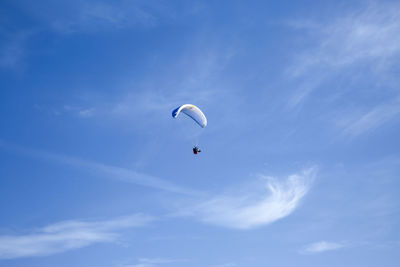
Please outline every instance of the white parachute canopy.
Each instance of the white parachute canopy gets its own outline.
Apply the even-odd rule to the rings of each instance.
[[[204,114],[197,106],[190,104],[184,104],[173,110],[172,114],[173,118],[176,118],[181,112],[185,114],[191,118],[203,128],[205,128],[207,125],[207,120]]]

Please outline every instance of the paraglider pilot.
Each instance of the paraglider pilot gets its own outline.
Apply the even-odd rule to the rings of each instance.
[[[202,151],[196,146],[193,148],[193,153],[196,154],[197,154]]]

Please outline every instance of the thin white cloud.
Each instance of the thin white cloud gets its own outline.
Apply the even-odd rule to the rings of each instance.
[[[176,107],[184,103],[190,103],[194,102],[203,109],[215,108],[220,101],[226,100],[232,97],[232,93],[227,91],[224,86],[220,86],[220,74],[229,63],[235,53],[230,49],[207,46],[205,50],[203,45],[199,47],[195,46],[187,49],[180,57],[169,64],[169,68],[159,73],[158,77],[145,78],[141,81],[128,79],[122,80],[114,86],[121,92],[110,97],[103,97],[91,89],[79,96],[85,103],[66,105],[60,113],[65,111],[82,116],[79,112],[85,110],[89,111],[88,117],[101,119],[103,123],[108,122],[112,124],[122,122],[124,128],[129,127],[137,128],[144,127],[154,127],[155,124],[164,123],[171,125],[171,111]],[[227,113],[218,114],[225,117],[224,122],[236,117],[231,115],[238,110],[231,105],[223,110]],[[144,116],[148,119],[143,120]]]
[[[136,227],[144,226],[155,219],[149,216],[138,214],[129,216],[122,217],[106,221],[82,221],[78,220],[64,221],[44,227],[34,231],[29,234],[21,235],[12,235],[0,236],[0,259],[9,259],[25,257],[44,256],[84,247],[99,243],[113,242],[117,241],[120,236],[119,232],[125,229]]]
[[[200,192],[176,185],[166,180],[150,175],[125,168],[99,163],[92,161],[63,155],[40,150],[30,149],[10,144],[1,140],[0,141],[0,148],[3,148],[15,153],[35,158],[66,165],[104,176],[108,178],[139,185],[171,192],[190,195],[200,195]]]
[[[137,263],[132,265],[133,264],[127,265],[123,265],[123,267],[156,267],[164,265],[167,265],[171,263],[181,262],[185,262],[189,260],[180,259],[160,258],[140,258]]]
[[[397,117],[400,113],[400,102],[396,102],[394,103],[382,104],[376,107],[371,110],[351,118],[345,117],[337,121],[338,126],[343,128],[343,132],[348,135],[355,136],[365,133],[381,126],[393,119]]]
[[[93,108],[89,108],[87,109],[83,109],[78,112],[79,116],[85,118],[92,117],[94,115],[95,111],[95,109]]]
[[[65,105],[64,106],[64,111],[69,112],[75,114],[80,117],[83,118],[88,118],[94,116],[95,112],[95,109],[93,108],[85,108],[77,106]]]
[[[231,49],[214,47],[208,44],[207,49],[203,49],[205,45],[198,47],[190,47],[174,62],[170,66],[165,72],[161,73],[156,77],[144,80],[141,84],[133,84],[130,82],[126,85],[120,87],[125,88],[127,93],[118,98],[116,103],[113,103],[109,109],[114,115],[127,115],[131,117],[131,113],[146,114],[159,111],[168,111],[168,117],[172,107],[195,100],[198,105],[213,102],[218,96],[218,95],[225,92],[222,88],[215,87],[219,82],[219,75],[229,63],[234,53]],[[139,88],[138,92],[132,93],[132,87]],[[227,95],[223,94],[224,98]]]
[[[3,36],[5,40],[0,44],[0,67],[7,69],[16,70],[20,67],[23,62],[23,60],[26,55],[26,43],[28,39],[32,34],[32,32],[28,31],[6,32],[0,29],[0,35],[4,35]]]
[[[194,217],[203,222],[230,228],[243,229],[248,229],[268,224],[290,215],[299,205],[302,199],[307,193],[316,174],[316,167],[312,167],[297,174],[290,175],[284,182],[277,181],[277,178],[266,177],[262,177],[262,186],[258,185],[254,188],[247,188],[248,192],[235,194],[222,194],[211,198],[197,205],[189,211],[184,212],[183,215],[189,215]]]
[[[163,21],[169,21],[175,19],[177,11],[173,8],[173,4],[158,0],[152,1],[146,1],[138,0],[132,1],[128,0],[104,1],[80,0],[71,0],[65,3],[54,3],[51,1],[44,1],[39,4],[24,4],[22,8],[32,15],[43,21],[48,28],[60,34],[89,33],[95,33],[105,31],[110,31],[137,28],[151,28],[156,26]]]
[[[319,24],[308,21],[289,22],[291,26],[297,29],[309,29],[315,40],[316,45],[310,49],[300,52],[293,65],[289,69],[288,73],[292,78],[300,87],[289,100],[289,106],[294,107],[298,105],[303,101],[317,88],[323,85],[323,83],[339,74],[351,77],[355,72],[348,69],[354,67],[359,69],[368,70],[369,75],[374,75],[375,79],[383,81],[387,80],[386,70],[398,64],[400,60],[400,15],[400,5],[396,3],[392,4],[385,4],[377,3],[371,4],[366,8],[351,12],[346,12],[346,14],[327,23]]]
[[[341,249],[347,246],[345,245],[347,244],[334,242],[320,241],[321,242],[317,242],[307,245],[301,252],[301,253],[308,254],[313,254],[318,253],[335,250]]]
[[[229,263],[225,263],[216,265],[212,265],[211,267],[232,267],[237,266],[237,264],[233,262],[227,262]]]
[[[102,2],[96,2],[84,1],[82,2],[75,2],[75,6],[76,12],[66,13],[52,21],[52,28],[61,33],[89,32],[93,32],[110,29],[119,29],[137,26],[152,26],[156,24],[157,20],[152,14],[139,5],[130,4],[128,1],[120,1],[120,5],[116,5]]]
[[[292,69],[294,76],[303,75],[315,69],[323,67],[324,71],[328,67],[342,67],[342,66],[361,62],[370,59],[389,64],[390,62],[384,62],[384,60],[389,59],[400,52],[400,17],[397,15],[400,9],[400,5],[396,4],[388,5],[381,5],[375,4],[368,7],[361,12],[352,12],[329,23],[321,25],[317,29],[314,25],[311,29],[319,34],[318,46],[302,54]]]

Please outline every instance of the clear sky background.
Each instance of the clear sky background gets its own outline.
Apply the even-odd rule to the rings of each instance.
[[[400,266],[400,4],[396,1],[88,1],[38,1],[2,0],[0,7],[0,266],[167,267],[364,266]],[[184,103],[196,104],[208,117],[208,126],[203,130],[187,117],[171,118],[171,110]],[[191,148],[197,142],[203,152],[194,156]]]

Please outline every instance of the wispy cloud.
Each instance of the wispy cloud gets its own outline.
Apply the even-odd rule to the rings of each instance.
[[[317,242],[307,245],[302,251],[301,249],[301,253],[308,254],[313,254],[318,253],[335,250],[341,249],[347,246],[349,246],[343,243],[334,242],[320,241],[321,242]]]
[[[229,193],[224,193],[211,198],[197,205],[189,211],[184,212],[183,214],[193,216],[203,222],[231,228],[242,229],[248,229],[268,224],[290,215],[295,209],[299,206],[300,202],[307,193],[316,174],[316,167],[312,167],[297,174],[290,175],[284,182],[280,182],[275,178],[263,176],[261,179],[262,185],[257,184],[245,190],[249,192],[235,194]]]
[[[77,168],[100,175],[101,176],[125,182],[162,190],[177,193],[191,195],[198,195],[202,193],[182,187],[174,184],[168,181],[148,174],[136,172],[136,171],[120,167],[105,164],[70,156],[48,152],[47,151],[25,148],[5,142],[0,139],[0,148],[6,149],[15,153],[30,157],[66,165]]]
[[[75,2],[76,12],[71,12],[68,16],[64,15],[57,18],[52,21],[52,27],[57,31],[63,33],[72,33],[84,31],[87,32],[91,32],[108,29],[118,29],[136,26],[150,26],[155,25],[156,19],[153,15],[138,5],[132,5],[125,1],[120,1],[123,5],[117,5],[101,2],[94,3],[89,1],[85,1],[83,2]]]
[[[69,112],[75,114],[80,117],[83,118],[88,118],[94,116],[95,112],[95,109],[93,108],[85,108],[77,106],[65,105],[64,106],[64,111]]]
[[[156,123],[170,123],[171,111],[176,107],[184,103],[194,103],[203,109],[208,107],[213,108],[219,108],[218,102],[234,97],[220,84],[220,75],[235,53],[229,49],[206,46],[194,47],[190,47],[171,62],[168,68],[160,72],[157,76],[148,77],[122,80],[114,86],[119,90],[110,97],[106,97],[93,90],[89,90],[79,95],[80,103],[71,103],[54,109],[57,115],[64,114],[73,114],[79,117],[101,119],[103,123],[108,122],[113,124],[122,121],[124,127],[136,127]],[[232,119],[232,113],[238,111],[230,105],[224,108],[226,120]],[[144,116],[148,119],[143,120]]]
[[[216,265],[212,265],[211,267],[232,267],[237,266],[237,264],[233,262],[227,262],[229,263],[225,263]]]
[[[400,112],[400,101],[396,101],[398,102],[387,103],[379,105],[368,111],[357,116],[350,117],[347,115],[337,121],[337,125],[343,128],[343,133],[348,135],[355,136],[365,133],[374,129],[380,126],[397,117]]]
[[[154,259],[148,258],[140,258],[137,263],[129,265],[124,265],[121,267],[156,267],[169,264],[172,263],[181,262],[185,262],[189,260],[179,259],[159,258],[152,258]]]
[[[378,3],[368,5],[365,9],[348,12],[344,15],[322,24],[305,21],[291,22],[290,25],[297,29],[310,30],[312,36],[316,45],[299,53],[297,58],[287,73],[300,87],[289,100],[289,106],[294,107],[303,102],[312,92],[337,75],[352,77],[358,76],[360,69],[364,70],[364,75],[373,75],[376,80],[387,80],[386,71],[393,66],[397,65],[400,60],[400,19],[399,15],[400,9],[400,4],[391,4]]]
[[[26,55],[26,43],[28,39],[33,33],[29,31],[24,31],[6,32],[0,28],[0,37],[1,35],[3,40],[0,44],[0,67],[7,69],[16,70],[20,67],[23,60]]]
[[[137,28],[151,28],[157,26],[160,22],[174,20],[177,14],[171,3],[157,0],[153,1],[147,1],[139,0],[131,1],[127,0],[105,1],[79,0],[72,0],[65,3],[58,3],[56,4],[51,1],[44,1],[40,4],[33,5],[29,4],[24,4],[24,9],[44,22],[46,27],[60,34],[89,33],[95,33],[103,31],[117,30]]]
[[[125,229],[144,226],[154,220],[152,217],[139,214],[128,216],[105,221],[86,221],[78,220],[64,221],[53,224],[47,226],[33,231],[29,234],[21,235],[14,235],[0,236],[0,259],[8,259],[25,257],[44,256],[84,247],[98,243],[113,242],[117,241],[120,237],[119,232]]]

